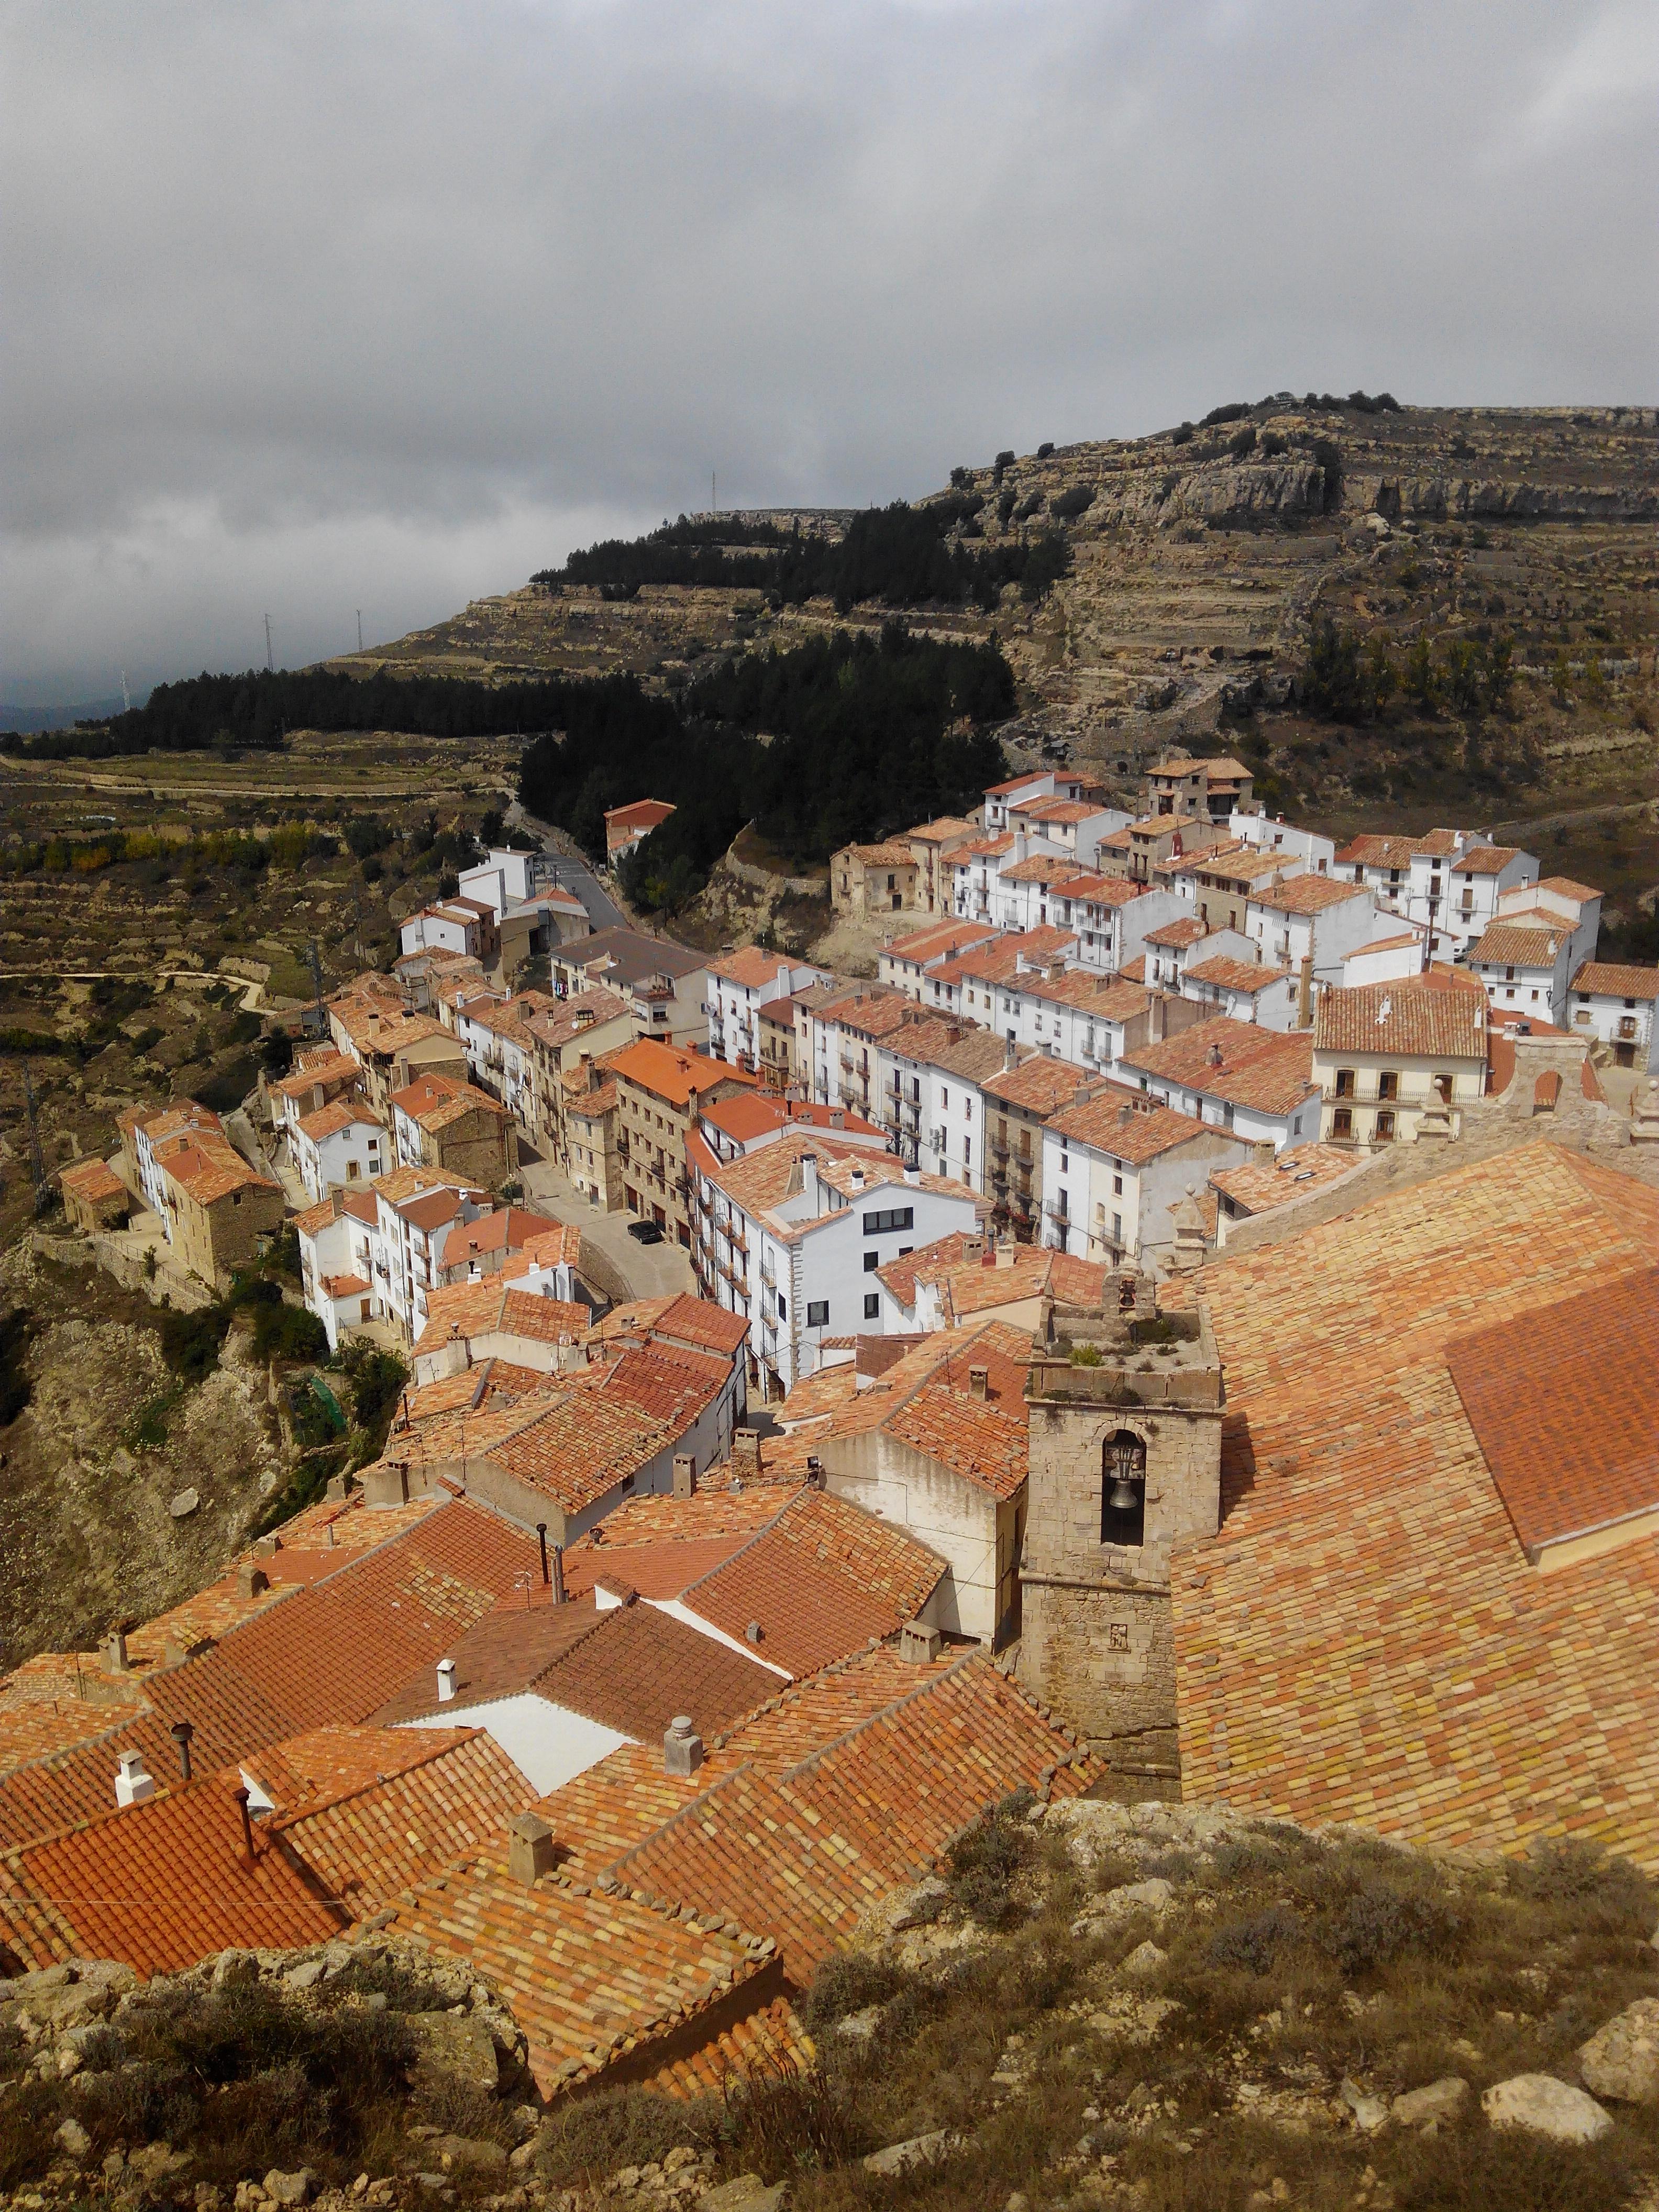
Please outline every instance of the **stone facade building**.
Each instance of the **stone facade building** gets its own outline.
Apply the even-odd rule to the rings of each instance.
[[[1144,1791],[1178,1784],[1176,1678],[1170,1577],[1175,1547],[1216,1534],[1219,1521],[1223,1382],[1220,1361],[1203,1305],[1158,1314],[1150,1279],[1127,1267],[1107,1279],[1103,1315],[1054,1311],[1047,1350],[1034,1354],[1029,1385],[1029,1510],[1021,1570],[1023,1634],[1018,1676],[1121,1772],[1139,1778]]]

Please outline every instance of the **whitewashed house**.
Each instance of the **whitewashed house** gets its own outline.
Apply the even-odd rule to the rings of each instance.
[[[359,1093],[350,1093],[289,1124],[289,1145],[293,1164],[312,1202],[322,1200],[331,1188],[374,1181],[392,1164],[392,1145],[383,1119]]]
[[[1571,979],[1569,1026],[1577,1034],[1588,1033],[1609,1048],[1616,1066],[1659,1074],[1659,1020],[1656,1020],[1656,1002],[1659,1000],[1659,969],[1616,963],[1586,962]]]
[[[1249,1139],[1164,1105],[1116,1082],[1105,1082],[1085,1100],[1057,1112],[1043,1128],[1042,1185],[1043,1242],[1059,1250],[1115,1267],[1127,1257],[1143,1262],[1167,1255],[1175,1239],[1171,1211],[1192,1188],[1202,1191],[1214,1169],[1238,1164],[1253,1155]]]
[[[708,1048],[710,1054],[740,1068],[758,1072],[762,1065],[757,1018],[759,1006],[834,980],[829,970],[752,946],[745,946],[708,963]]]

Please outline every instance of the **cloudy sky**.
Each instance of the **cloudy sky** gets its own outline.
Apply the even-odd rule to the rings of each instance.
[[[0,3],[3,82],[5,493],[0,696],[55,701],[263,658],[264,612],[288,665],[373,640],[430,621],[603,533],[707,504],[714,471],[722,503],[857,502],[917,493],[1001,447],[1135,432],[1281,386],[1383,387],[1419,402],[1653,402],[1659,337],[1654,258],[1659,10],[1639,0],[210,0]]]

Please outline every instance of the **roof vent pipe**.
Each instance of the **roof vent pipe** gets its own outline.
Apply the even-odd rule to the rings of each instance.
[[[538,1541],[542,1583],[544,1587],[550,1585],[550,1579],[547,1533],[548,1525],[545,1522],[536,1524],[536,1532]]]
[[[763,1640],[763,1633],[762,1626],[758,1620],[750,1620],[745,1631],[745,1638],[752,1645],[758,1646]]]
[[[439,1702],[449,1702],[453,1700],[455,1694],[456,1664],[453,1658],[446,1658],[436,1663]]]
[[[178,1748],[183,1782],[189,1783],[192,1778],[191,1743],[193,1734],[192,1724],[187,1721],[182,1720],[172,1724],[169,1732]]]
[[[250,1808],[250,1791],[244,1786],[237,1789],[233,1794],[240,1808],[245,1850],[250,1861],[254,1857],[254,1844]]]

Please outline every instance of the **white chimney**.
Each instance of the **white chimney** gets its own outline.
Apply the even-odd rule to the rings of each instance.
[[[451,1658],[446,1658],[437,1662],[438,1697],[440,1702],[451,1702],[455,1697],[456,1662]]]
[[[155,1785],[154,1778],[147,1770],[142,1752],[128,1752],[119,1756],[115,1780],[115,1795],[118,1806],[125,1808],[147,1801],[155,1796]]]

